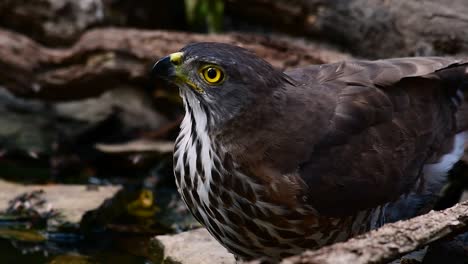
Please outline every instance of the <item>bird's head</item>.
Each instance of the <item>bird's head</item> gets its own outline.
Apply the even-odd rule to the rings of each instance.
[[[288,78],[282,72],[276,69],[270,64],[247,50],[236,46],[220,43],[195,43],[187,46],[178,52],[174,53],[159,60],[154,66],[152,72],[153,76],[173,83],[179,87],[181,95],[184,99],[186,106],[197,107],[193,104],[200,104],[205,111],[210,111],[213,116],[214,120],[225,121],[235,116],[249,105],[256,102],[263,97],[268,96],[276,89],[281,88]]]

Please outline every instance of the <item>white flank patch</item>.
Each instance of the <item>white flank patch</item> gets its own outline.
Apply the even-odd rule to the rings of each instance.
[[[464,153],[465,140],[468,135],[468,132],[461,132],[455,136],[454,144],[453,148],[451,152],[443,156],[438,163],[430,164],[424,166],[423,170],[424,176],[427,181],[437,181],[441,179],[446,176],[449,171],[454,165],[454,164],[460,160]]]

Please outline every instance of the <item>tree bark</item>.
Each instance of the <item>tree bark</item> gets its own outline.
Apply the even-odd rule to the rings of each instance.
[[[143,85],[148,84],[148,74],[152,65],[158,58],[176,51],[191,42],[206,41],[226,42],[242,46],[255,52],[260,56],[271,62],[275,66],[283,69],[301,65],[316,64],[346,59],[347,55],[321,46],[278,36],[266,36],[246,34],[207,35],[162,31],[150,31],[127,29],[104,28],[90,31],[83,35],[71,48],[47,48],[22,35],[0,29],[0,83],[17,96],[39,98],[49,100],[73,100],[96,96],[118,84]]]
[[[23,33],[36,40],[49,45],[61,45],[70,43],[77,39],[83,31],[90,27],[103,22],[104,20],[105,7],[101,0],[37,0],[33,1],[23,0],[2,0],[0,3],[0,26]]]
[[[346,1],[338,0],[281,0],[277,1],[267,0],[227,0],[226,9],[231,15],[263,21],[263,24],[285,31],[310,36],[321,40],[325,39],[336,43],[349,50],[356,55],[372,58],[425,55],[451,55],[463,53],[468,53],[468,6],[465,0],[432,0],[418,1],[396,0],[350,0]]]
[[[149,28],[180,30],[189,30],[185,18],[184,0],[159,1],[147,0],[134,1],[130,0],[38,0],[31,1],[25,0],[1,0],[0,5],[0,26],[24,34],[41,43],[51,46],[61,46],[71,44],[77,40],[84,31],[97,26],[101,27],[108,25],[151,29]]]
[[[314,251],[307,251],[300,255],[283,260],[281,264],[319,264],[346,264],[350,263],[357,264],[380,263],[385,263],[440,239],[462,233],[468,229],[468,201],[466,201],[446,210],[440,211],[432,211],[429,213],[415,218],[386,225],[378,229],[341,243],[334,244]]]

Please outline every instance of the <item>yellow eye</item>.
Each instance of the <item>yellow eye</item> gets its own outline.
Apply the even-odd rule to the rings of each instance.
[[[201,74],[205,81],[209,84],[217,84],[221,83],[224,79],[224,74],[222,70],[215,66],[208,66],[203,68],[202,67]]]

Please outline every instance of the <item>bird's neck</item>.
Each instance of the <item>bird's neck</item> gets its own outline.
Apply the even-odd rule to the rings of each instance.
[[[217,158],[218,154],[216,150],[210,134],[214,121],[207,108],[193,96],[185,96],[181,93],[182,98],[184,102],[185,111],[185,115],[181,125],[181,129],[175,145],[174,162],[174,167],[178,183],[184,184],[184,182],[209,182],[210,175],[214,161],[213,160]],[[205,173],[199,173],[203,171]]]

